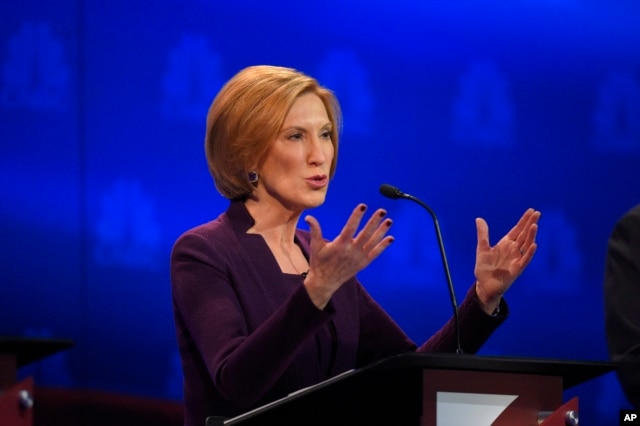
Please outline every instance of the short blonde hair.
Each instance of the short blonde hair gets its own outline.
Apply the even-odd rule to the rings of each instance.
[[[242,70],[226,83],[214,99],[209,109],[206,123],[205,152],[209,170],[220,193],[228,199],[245,199],[255,188],[249,180],[248,173],[256,164],[260,165],[268,153],[271,143],[280,131],[287,115],[293,104],[300,95],[308,93],[316,94],[322,101],[326,108],[328,117],[332,125],[331,138],[335,150],[330,170],[330,177],[334,177],[337,159],[339,136],[342,118],[339,103],[331,91],[323,87],[313,78],[291,68],[261,65],[248,67]]]

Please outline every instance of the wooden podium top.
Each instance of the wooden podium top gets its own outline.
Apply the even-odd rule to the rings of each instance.
[[[73,347],[74,341],[66,339],[42,338],[19,337],[7,336],[0,336],[0,355],[15,355],[17,367],[19,368],[63,350]]]

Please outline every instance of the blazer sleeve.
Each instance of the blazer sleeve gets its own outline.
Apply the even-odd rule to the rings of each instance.
[[[604,295],[605,303],[605,328],[609,352],[612,360],[618,364],[617,374],[621,385],[628,399],[636,408],[640,408],[640,204],[623,217],[615,226],[609,239],[605,267]]]
[[[498,315],[488,315],[482,308],[476,293],[474,284],[469,288],[463,301],[458,308],[460,335],[460,345],[463,353],[473,354],[477,352],[493,333],[508,317],[509,309],[504,297],[500,302]],[[457,344],[455,320],[453,315],[445,324],[418,349],[419,352],[456,352]]]
[[[457,348],[457,343],[455,321],[452,316],[438,331],[419,347],[406,335],[399,326],[367,292],[361,287],[360,305],[361,317],[361,343],[358,356],[358,365],[363,365],[396,354],[413,351],[422,352],[455,352]],[[501,301],[499,314],[494,316],[486,314],[481,307],[475,291],[475,286],[471,286],[459,308],[460,330],[461,347],[465,353],[476,353],[495,330],[508,317],[508,306],[504,300]]]

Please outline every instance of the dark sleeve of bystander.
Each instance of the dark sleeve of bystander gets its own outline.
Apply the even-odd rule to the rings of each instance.
[[[605,264],[604,294],[605,320],[605,328],[608,347],[610,355],[613,361],[619,364],[617,375],[627,398],[635,408],[640,409],[640,205],[637,205],[623,216],[616,224],[609,239]]]

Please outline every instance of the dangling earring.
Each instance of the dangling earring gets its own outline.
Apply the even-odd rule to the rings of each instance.
[[[255,171],[250,171],[248,174],[248,176],[249,182],[255,185],[258,181],[259,180],[259,176],[257,172]]]

